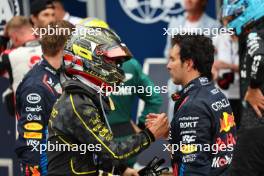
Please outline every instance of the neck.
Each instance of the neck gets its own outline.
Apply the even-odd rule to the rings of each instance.
[[[14,42],[14,46],[17,47],[18,47],[25,44],[27,42],[34,40],[36,40],[36,38],[33,34],[32,36],[31,29],[29,32],[28,30],[26,31],[25,29],[21,29],[16,33],[12,32],[10,35],[10,38],[14,41],[17,41],[15,42]]]
[[[60,52],[53,56],[49,56],[44,54],[44,56],[47,61],[53,68],[57,70],[58,69],[61,67],[62,59],[63,55],[63,51],[60,51]]]
[[[184,87],[188,85],[191,81],[201,76],[200,75],[200,74],[196,72],[191,73],[185,74],[187,75],[185,80],[184,80],[182,84],[183,86]]]
[[[23,36],[24,43],[34,40],[36,40],[36,37],[30,34],[31,35],[27,35]]]
[[[203,14],[203,11],[199,10],[195,10],[197,11],[189,11],[187,14],[187,20],[191,22],[195,22],[199,21],[199,20]]]

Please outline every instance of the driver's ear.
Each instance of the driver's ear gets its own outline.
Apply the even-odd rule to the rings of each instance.
[[[13,32],[9,34],[12,44],[14,47],[17,47],[19,39],[16,33]]]
[[[192,59],[188,59],[184,61],[186,62],[185,63],[187,67],[187,71],[189,72],[190,71],[194,68],[193,67],[194,64]]]

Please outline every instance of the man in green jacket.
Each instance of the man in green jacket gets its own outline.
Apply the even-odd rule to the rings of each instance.
[[[140,130],[144,128],[145,116],[150,113],[158,113],[160,108],[162,104],[162,98],[160,94],[154,90],[154,84],[150,77],[142,72],[142,68],[140,64],[137,60],[133,58],[122,65],[122,68],[125,72],[126,77],[124,83],[121,88],[117,89],[117,91],[112,93],[111,97],[115,105],[115,111],[110,112],[108,120],[113,132],[115,138],[121,139],[125,137],[140,131]],[[138,122],[136,126],[132,119],[132,111],[134,102],[137,97],[141,99],[145,102],[144,110],[138,118]],[[132,168],[136,161],[136,157],[128,161],[128,165]]]

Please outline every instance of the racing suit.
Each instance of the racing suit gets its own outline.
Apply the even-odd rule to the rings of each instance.
[[[171,128],[169,137],[170,149],[172,156],[172,160],[173,176],[229,176],[228,173],[232,158],[233,149],[236,143],[236,130],[234,118],[230,104],[228,100],[221,91],[214,86],[214,83],[208,81],[207,77],[200,77],[193,80],[178,94],[174,95],[175,104],[174,117],[171,122]]]
[[[261,22],[252,29],[250,33],[240,36],[240,46],[239,50],[240,60],[240,85],[242,104],[241,121],[241,125],[238,132],[238,144],[235,151],[234,156],[232,167],[232,176],[251,176],[255,176],[264,175],[264,138],[263,134],[264,132],[264,119],[263,115],[264,113],[262,110],[262,116],[263,117],[259,118],[252,107],[248,102],[243,100],[245,96],[246,92],[249,87],[254,88],[259,88],[264,95],[264,32],[263,28],[264,22]]]
[[[141,115],[139,116],[138,121],[138,126],[142,129],[144,129],[145,117],[148,113],[158,113],[160,107],[162,103],[162,99],[159,93],[154,92],[154,85],[151,79],[147,75],[143,73],[140,65],[136,59],[131,59],[123,64],[122,69],[124,70],[126,77],[124,82],[118,91],[112,93],[111,97],[115,105],[115,111],[110,111],[109,116],[109,123],[113,131],[114,137],[121,140],[127,136],[136,133],[131,123],[132,118],[131,115],[134,101],[138,97],[144,101],[145,105]],[[128,161],[128,164],[131,168],[137,159],[133,158]],[[137,87],[136,92],[133,91],[133,87]],[[144,89],[144,91],[141,90]]]
[[[147,129],[137,134],[130,136],[126,140],[119,142],[113,139],[113,135],[108,126],[104,114],[112,109],[113,105],[108,97],[104,96],[100,96],[96,90],[85,85],[77,80],[68,80],[63,85],[64,91],[62,95],[55,104],[52,111],[49,124],[49,136],[48,143],[59,148],[62,144],[66,144],[70,145],[71,149],[66,151],[61,150],[53,151],[48,149],[48,171],[49,175],[76,175],[80,174],[85,175],[98,175],[101,171],[119,174],[123,172],[127,167],[119,163],[119,161],[135,155],[148,147],[155,139],[152,133]],[[80,153],[80,147],[84,145],[91,147],[84,153]],[[79,150],[75,150],[77,146]]]
[[[14,49],[10,50],[5,50],[1,56],[0,59],[0,76],[5,76],[9,78],[10,85],[7,89],[3,94],[3,99],[7,105],[8,111],[11,115],[14,115],[14,95],[18,86],[18,85],[26,74],[33,66],[35,64],[40,60],[42,53],[41,47],[39,41],[37,40],[31,40],[33,41],[26,42],[24,45]]]
[[[60,83],[60,77],[59,70],[55,70],[43,57],[42,60],[31,69],[24,78],[17,90],[16,95],[16,109],[18,117],[18,129],[19,137],[16,143],[16,148],[15,150],[21,164],[21,175],[28,176],[36,174],[40,174],[43,176],[47,175],[47,156],[45,152],[40,153],[39,148],[40,144],[46,144],[47,139],[47,135],[48,121],[53,105],[57,99],[60,95],[62,91]]]
[[[38,40],[34,40],[32,41],[26,42],[24,45],[14,49],[10,50],[5,50],[2,55],[0,59],[0,73],[5,74],[3,73],[7,72],[9,76],[10,82],[14,91],[17,89],[18,85],[29,70],[40,60],[42,53],[41,47],[39,42]]]

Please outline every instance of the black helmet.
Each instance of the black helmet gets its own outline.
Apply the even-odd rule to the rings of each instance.
[[[67,42],[65,47],[64,62],[66,70],[66,74],[74,76],[78,79],[84,83],[88,83],[84,80],[87,80],[98,86],[112,86],[121,82],[124,78],[124,74],[120,67],[123,62],[131,58],[132,56],[129,50],[124,43],[122,43],[118,35],[111,30],[106,28],[98,27],[88,27],[79,27]]]

